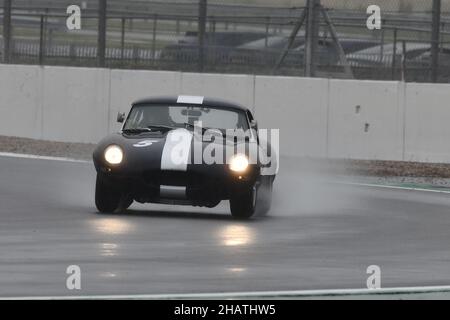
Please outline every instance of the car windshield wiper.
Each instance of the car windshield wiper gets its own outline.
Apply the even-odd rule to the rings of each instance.
[[[147,128],[126,128],[128,129],[123,129],[123,132],[130,133],[138,133],[147,132],[151,132],[151,129]]]
[[[155,130],[160,131],[169,131],[174,129],[173,127],[164,125],[151,125],[147,127],[148,130],[153,131]]]
[[[190,128],[194,129],[198,127],[202,128],[202,133],[206,132],[208,130],[212,128],[210,128],[197,126],[191,123],[186,122],[184,123],[185,127],[192,127]]]
[[[122,132],[131,133],[141,133],[146,132],[165,131],[169,131],[173,129],[173,128],[169,126],[159,125],[151,125],[147,127],[130,128],[122,130],[124,131]]]

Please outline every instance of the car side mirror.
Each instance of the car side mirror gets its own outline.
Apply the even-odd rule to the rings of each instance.
[[[119,123],[123,123],[125,120],[125,113],[118,112],[117,117],[117,122]]]
[[[259,144],[258,126],[258,124],[256,120],[252,120],[250,123],[251,129],[253,133],[253,134],[256,138],[256,140],[258,143]]]

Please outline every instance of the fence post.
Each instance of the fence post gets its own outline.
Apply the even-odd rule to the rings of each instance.
[[[393,51],[392,62],[391,79],[394,80],[395,80],[396,63],[397,47],[397,28],[395,28],[394,31],[394,36]]]
[[[205,36],[206,26],[207,4],[207,0],[199,0],[199,9],[198,32],[198,45],[199,49],[198,56],[199,56],[198,63],[198,70],[199,72],[203,72],[205,63]]]
[[[153,28],[152,45],[152,61],[153,65],[155,64],[156,56],[156,36],[157,28],[158,16],[155,14],[153,22]]]
[[[316,58],[318,39],[319,26],[318,7],[320,4],[320,0],[307,0],[307,21],[306,32],[305,55],[304,57],[305,61],[305,77],[315,77]]]
[[[3,17],[3,46],[4,44],[3,51],[3,62],[5,63],[10,63],[11,53],[11,1],[13,0],[4,0]]]
[[[441,0],[433,0],[433,13],[432,24],[431,47],[431,82],[437,82],[438,75],[439,55],[440,24],[441,8]]]
[[[381,29],[380,46],[380,63],[383,63],[384,52],[385,38],[385,29],[383,28]],[[382,25],[384,25],[384,21],[382,21]]]
[[[97,56],[97,62],[99,67],[105,67],[106,42],[106,18],[107,0],[97,0],[99,1],[98,24],[98,33]]]
[[[402,61],[401,68],[402,78],[402,82],[406,82],[406,61],[407,63],[406,56],[406,42],[404,39],[402,42]]]
[[[215,35],[216,29],[216,21],[214,17],[215,16],[212,16],[210,22],[210,32],[214,35]]]
[[[176,34],[179,35],[180,33],[180,20],[177,16],[176,21]]]
[[[133,47],[133,60],[134,66],[136,69],[139,61],[139,50],[137,46],[135,44]]]
[[[268,46],[269,31],[270,25],[270,17],[266,17],[265,35],[265,48],[269,47]]]
[[[39,65],[43,65],[44,59],[45,42],[44,35],[44,28],[45,20],[44,15],[41,15],[40,20],[40,30],[39,49]]]
[[[72,62],[75,61],[76,61],[76,50],[75,45],[74,43],[70,43],[69,48],[69,57]]]
[[[125,42],[125,30],[126,20],[127,19],[123,18],[121,20],[121,61],[123,65],[124,56]]]

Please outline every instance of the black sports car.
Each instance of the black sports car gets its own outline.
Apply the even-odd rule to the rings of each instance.
[[[158,203],[214,207],[224,200],[229,200],[232,216],[238,218],[249,218],[256,212],[263,214],[270,210],[272,187],[278,168],[277,157],[273,147],[267,142],[260,139],[257,124],[250,110],[236,104],[202,97],[190,96],[157,97],[140,100],[134,103],[127,117],[120,112],[117,120],[123,124],[122,130],[103,139],[94,151],[93,158],[97,174],[95,200],[97,208],[100,212],[110,212],[127,209],[134,201],[142,203]]]

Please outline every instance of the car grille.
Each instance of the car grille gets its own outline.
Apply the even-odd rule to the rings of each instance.
[[[201,185],[203,180],[201,175],[183,171],[146,171],[143,175],[145,182],[151,185],[157,186],[161,185],[178,186],[194,186]]]

